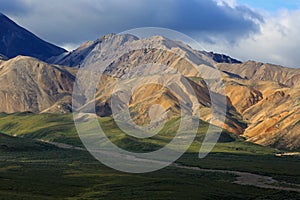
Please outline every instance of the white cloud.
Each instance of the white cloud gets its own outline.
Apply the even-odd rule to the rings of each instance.
[[[300,17],[300,10],[288,11],[290,10],[282,10],[274,15],[266,14],[264,18],[264,22],[260,22],[260,32],[257,32],[251,35],[247,38],[241,38],[238,42],[234,44],[230,44],[226,41],[219,38],[215,38],[216,45],[206,44],[208,43],[203,43],[206,49],[210,49],[224,53],[230,54],[232,56],[238,58],[242,60],[254,60],[271,63],[278,64],[290,67],[300,67],[300,25],[299,21]]]
[[[213,1],[217,2],[218,5],[221,6],[227,5],[233,8],[237,5],[236,0],[215,0]]]

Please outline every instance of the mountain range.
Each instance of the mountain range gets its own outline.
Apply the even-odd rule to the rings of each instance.
[[[225,55],[209,52],[195,50],[183,43],[160,36],[155,36],[142,39],[132,35],[118,35],[110,34],[93,41],[86,42],[73,51],[67,52],[63,49],[45,42],[16,24],[4,15],[0,15],[1,38],[0,47],[0,112],[12,113],[29,111],[36,113],[48,112],[61,113],[72,112],[72,96],[73,86],[78,70],[83,67],[86,59],[93,53],[100,52],[104,55],[94,62],[100,65],[115,55],[117,49],[135,47],[146,45],[148,49],[130,51],[108,65],[101,80],[98,82],[96,96],[96,111],[99,116],[108,116],[112,114],[111,101],[114,89],[118,79],[124,79],[123,84],[134,84],[137,74],[148,74],[152,71],[158,72],[144,78],[150,81],[166,83],[171,82],[176,84],[172,87],[183,89],[178,92],[179,96],[191,95],[185,85],[183,80],[188,80],[194,91],[201,108],[192,107],[192,112],[200,112],[200,118],[205,121],[211,121],[211,99],[208,86],[199,73],[194,69],[193,65],[204,65],[217,67],[221,72],[225,85],[227,104],[226,122],[222,128],[248,141],[281,149],[300,149],[300,69],[293,69],[280,66],[253,61],[242,62]],[[129,102],[129,109],[135,122],[139,124],[147,124],[151,120],[148,111],[153,104],[161,104],[167,111],[168,120],[180,115],[181,110],[179,102],[187,105],[191,103],[187,98],[178,99],[171,91],[161,86],[152,84],[140,87],[135,90]],[[148,66],[147,63],[162,63],[166,68]],[[87,98],[84,106],[88,109],[92,103]],[[176,56],[173,52],[181,52],[184,58]],[[118,101],[125,103],[125,99],[120,94]],[[103,45],[109,40],[111,45]],[[218,106],[223,106],[222,102],[218,102]],[[156,49],[164,49],[168,51],[161,51]],[[161,77],[162,72],[168,72]]]

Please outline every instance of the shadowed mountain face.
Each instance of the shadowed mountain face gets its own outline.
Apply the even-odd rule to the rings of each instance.
[[[212,58],[215,62],[220,63],[227,63],[238,64],[242,63],[242,62],[236,59],[230,57],[226,55],[216,53],[212,52],[207,52],[203,51],[201,52]]]
[[[50,43],[49,43],[39,38],[33,34],[21,27],[4,15],[0,13],[0,53],[9,58],[12,58],[19,55],[29,56],[37,58],[41,60],[46,60],[53,56],[57,56],[67,51]]]

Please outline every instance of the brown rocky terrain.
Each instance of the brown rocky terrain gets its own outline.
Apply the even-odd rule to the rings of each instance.
[[[123,80],[117,84],[122,85],[137,85],[141,84],[142,86],[136,89],[133,94],[128,105],[130,110],[134,113],[133,117],[137,123],[141,124],[149,122],[149,110],[152,104],[161,104],[167,112],[167,116],[170,118],[178,116],[180,111],[179,101],[188,107],[183,109],[189,110],[193,113],[197,113],[201,110],[200,118],[206,121],[210,121],[212,117],[210,105],[211,104],[210,95],[205,81],[201,80],[201,73],[209,75],[209,70],[214,62],[212,58],[192,49],[188,46],[182,43],[170,40],[160,36],[138,40],[130,35],[122,35],[120,36],[110,36],[115,38],[108,42],[109,49],[103,48],[106,44],[99,45],[93,50],[93,54],[99,55],[104,53],[104,57],[99,56],[92,64],[100,68],[109,57],[115,58],[112,63],[107,63],[103,72],[105,76],[105,81],[101,81],[98,87],[98,91],[96,98],[97,111],[98,115],[103,116],[111,114],[111,96],[117,80]],[[228,116],[227,121],[224,128],[236,134],[242,134],[245,124],[239,120],[241,118],[228,99],[226,106],[226,102],[218,102],[217,105],[226,107],[235,117]],[[193,96],[187,87],[186,81],[188,81],[196,95],[195,99],[201,105],[197,105],[187,97]],[[147,82],[152,82],[170,86],[174,88],[182,88],[176,91],[176,95],[166,88],[153,84],[147,85]],[[122,93],[118,101],[125,104],[125,98]],[[205,65],[202,72],[195,69],[200,65]],[[121,45],[124,53],[114,51]],[[89,101],[87,100],[85,107],[89,107]],[[147,49],[140,49],[146,44]],[[215,125],[221,124],[216,120]],[[116,55],[123,55],[119,57]]]
[[[17,56],[17,57],[1,63],[0,66],[0,102],[1,100],[0,108],[1,112],[5,112],[9,113],[26,111],[37,112],[42,112],[47,109],[53,111],[63,112],[70,111],[72,89],[73,89],[74,76],[65,70],[57,66],[47,64],[31,57]]]
[[[219,95],[218,85],[213,81],[205,82],[203,78],[212,76],[216,66],[220,69],[226,87],[225,100],[226,98],[227,118],[224,128],[231,132],[245,137],[248,141],[278,148],[298,149],[300,145],[299,133],[300,127],[300,95],[299,82],[300,70],[286,68],[279,66],[251,61],[242,63],[227,56],[198,51],[180,42],[173,41],[160,36],[142,39],[129,35],[107,35],[93,42],[85,43],[73,52],[56,57],[55,62],[69,67],[48,64],[29,57],[17,57],[7,61],[4,57],[0,62],[0,90],[0,112],[18,112],[22,111],[41,112],[70,112],[72,91],[77,69],[72,67],[86,67],[87,63],[95,65],[104,73],[97,85],[96,100],[96,111],[99,116],[107,116],[112,114],[111,100],[117,86],[133,86],[134,90],[127,105],[134,121],[139,124],[148,124],[151,120],[151,115],[166,115],[169,119],[179,116],[182,110],[200,114],[202,120],[208,121],[212,120],[211,107],[211,94]],[[125,106],[127,97],[121,87],[116,101]],[[87,98],[83,106],[88,111],[91,105],[91,99]],[[192,95],[187,83],[191,86],[198,104],[191,100]],[[152,105],[160,104],[164,111],[157,109],[152,109]],[[224,102],[216,102],[217,106],[224,106]],[[176,92],[165,87],[161,85],[171,86]],[[203,71],[199,72],[195,69],[202,66]],[[83,91],[80,95],[85,96],[88,91]],[[91,79],[87,78],[86,84],[90,84]],[[208,84],[213,89],[210,94]],[[216,126],[221,122],[215,121]],[[179,104],[186,105],[180,108]],[[109,59],[113,62],[106,63]]]
[[[218,68],[221,70],[235,74],[239,76],[244,79],[247,79],[255,81],[257,80],[268,81],[273,81],[284,85],[288,87],[296,88],[300,88],[300,70],[296,69],[288,68],[276,65],[261,63],[262,62],[249,61],[239,64],[233,64],[229,65],[225,63],[223,63],[217,64]]]
[[[243,134],[248,141],[267,146],[273,146],[277,148],[282,148],[295,149],[299,148],[300,140],[299,142],[300,100],[299,98],[300,90],[295,84],[290,87],[279,82],[270,80],[266,81],[258,80],[232,79],[226,83],[227,87],[226,86],[227,95],[234,106],[243,118],[243,119],[248,125]],[[292,69],[291,71],[297,72],[297,70]],[[295,77],[291,74],[290,72],[290,77]],[[290,69],[282,68],[287,71]],[[280,74],[284,72],[278,71]]]
[[[234,133],[239,134],[246,138],[248,141],[257,143],[262,145],[280,148],[296,149],[300,147],[299,132],[299,113],[300,109],[299,104],[299,69],[291,69],[275,65],[267,64],[251,61],[243,63],[231,62],[226,63],[228,59],[221,63],[217,63],[211,56],[201,52],[197,52],[181,43],[174,42],[162,37],[154,37],[147,39],[143,39],[142,42],[151,44],[149,49],[143,50],[134,50],[116,60],[105,70],[105,74],[117,78],[126,78],[129,83],[130,79],[140,74],[151,74],[151,78],[155,79],[154,71],[161,73],[166,72],[170,73],[165,79],[171,78],[174,71],[191,80],[197,86],[192,88],[197,92],[197,97],[202,106],[201,109],[201,118],[206,121],[209,121],[211,116],[209,105],[209,93],[205,82],[201,81],[201,75],[194,69],[193,64],[215,65],[221,70],[226,86],[226,95],[228,99],[228,111],[226,124],[224,128]],[[139,113],[139,119],[141,123],[149,121],[147,113],[151,104],[159,104],[164,105],[166,110],[173,111],[172,115],[179,112],[178,107],[177,98],[171,98],[171,94],[165,95],[168,91],[155,87],[148,86],[136,91],[132,96],[140,98],[132,98],[129,106],[135,113]],[[98,93],[98,99],[106,109],[109,109],[109,101],[105,100],[110,98],[109,86],[104,91]],[[139,46],[140,40],[134,40],[124,44],[124,46]],[[149,61],[167,66],[167,68],[146,65]],[[173,52],[184,52],[185,57],[181,58],[175,57]],[[182,84],[179,79],[175,82],[182,87]],[[106,81],[100,88],[108,86]],[[169,51],[160,51],[159,48],[171,50]],[[107,110],[103,113],[110,114]],[[197,108],[193,110],[197,113]],[[140,100],[135,103],[136,99]]]

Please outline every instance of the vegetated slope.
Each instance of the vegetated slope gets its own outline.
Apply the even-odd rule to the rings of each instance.
[[[143,174],[131,174],[119,172],[104,165],[94,158],[86,151],[81,151],[70,149],[62,149],[40,142],[23,138],[2,136],[0,133],[0,174],[1,178],[0,187],[0,193],[2,199],[77,199],[127,199],[146,199],[150,196],[155,199],[181,199],[188,198],[193,199],[214,198],[224,199],[224,195],[227,199],[258,198],[267,199],[281,199],[285,198],[292,199],[298,199],[299,193],[287,191],[281,191],[269,189],[263,189],[250,186],[242,186],[232,182],[236,179],[233,175],[213,172],[203,172],[195,170],[177,168],[172,166],[155,172]],[[283,179],[298,177],[298,173],[299,163],[291,159],[284,159],[276,158],[272,155],[263,156],[264,160],[259,156],[249,156],[233,155],[234,159],[228,159],[229,155],[221,153],[211,155],[205,159],[197,160],[197,153],[189,154],[188,159],[193,162],[192,166],[204,166],[211,169],[215,168],[245,171],[251,171],[258,172]],[[277,164],[272,166],[273,161]],[[183,164],[184,160],[179,161]],[[215,187],[220,188],[216,191]],[[186,164],[190,163],[186,160]]]
[[[1,112],[11,113],[16,112],[29,111],[37,113],[45,111],[50,112],[56,111],[57,112],[69,112],[71,109],[71,96],[73,87],[74,77],[72,74],[57,66],[51,65],[30,57],[18,56],[19,57],[0,63],[0,102],[1,100],[0,108]]]
[[[46,143],[40,142],[35,140],[24,138],[18,138],[4,134],[0,132],[0,152],[26,152],[39,151],[52,150],[57,148],[53,146]]]
[[[25,29],[21,27],[4,15],[0,13],[0,53],[9,58],[12,58],[18,55],[31,56],[42,60],[46,60],[53,56],[57,56],[67,51],[50,43],[49,43],[39,38],[35,35]]]
[[[4,114],[5,113],[0,114],[0,132],[12,136],[25,138],[46,140],[78,146],[82,146],[78,133],[76,131],[75,125],[71,114],[57,114],[45,113],[37,114],[25,112],[24,113]],[[99,117],[99,122],[103,130],[113,143],[129,151],[135,151],[139,152],[144,151],[152,151],[163,147],[173,139],[178,127],[179,118],[167,121],[162,130],[155,136],[144,139],[135,138],[124,133],[117,125],[112,117]],[[213,152],[222,152],[244,154],[242,153],[249,154],[257,153],[266,154],[273,154],[278,151],[273,149],[252,144],[248,142],[244,142],[242,138],[237,137],[233,134],[223,130],[219,142]],[[200,126],[194,142],[189,151],[194,152],[198,152],[209,125],[208,122],[200,121]]]

